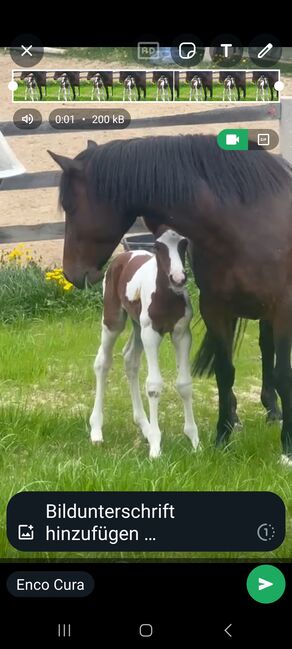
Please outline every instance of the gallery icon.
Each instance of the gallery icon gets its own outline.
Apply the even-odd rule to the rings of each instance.
[[[29,524],[19,524],[18,527],[18,540],[24,541],[22,540],[30,541],[34,540],[34,529],[33,525]]]

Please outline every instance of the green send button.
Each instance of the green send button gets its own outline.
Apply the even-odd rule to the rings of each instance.
[[[217,138],[217,142],[220,148],[227,150],[248,150],[248,129],[224,129],[218,134]]]

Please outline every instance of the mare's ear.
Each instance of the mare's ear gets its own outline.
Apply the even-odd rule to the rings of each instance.
[[[67,172],[70,171],[82,171],[83,167],[82,162],[79,160],[69,158],[69,157],[57,154],[49,150],[47,150],[49,154],[53,159],[61,168],[62,170]]]
[[[92,148],[90,149],[98,148],[98,144],[94,141],[92,140],[88,140],[87,143],[87,148]]]
[[[157,218],[156,219],[155,216],[153,218],[149,217],[142,217],[146,227],[156,238],[157,235],[157,231],[160,225],[160,224]]]

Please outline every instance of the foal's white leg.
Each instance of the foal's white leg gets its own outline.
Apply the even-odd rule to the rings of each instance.
[[[103,402],[106,380],[112,361],[112,353],[115,342],[120,333],[120,329],[112,331],[105,325],[103,323],[102,328],[101,342],[94,364],[94,369],[96,376],[96,394],[94,406],[90,419],[91,432],[90,433],[91,441],[95,443],[103,441],[102,429],[103,419]]]
[[[139,371],[141,355],[143,348],[141,337],[140,326],[133,322],[133,331],[129,340],[123,351],[126,373],[128,378],[132,402],[134,422],[139,426],[144,436],[148,439],[149,431],[149,422],[145,412],[140,392],[139,377]]]
[[[185,423],[184,421],[184,432],[190,439],[194,448],[197,449],[199,443],[198,430],[194,419],[192,405],[192,379],[190,369],[190,363],[189,359],[192,339],[189,327],[187,327],[182,334],[180,328],[174,331],[172,335],[172,341],[175,347],[178,372],[176,383],[176,387],[180,395],[183,402]]]
[[[163,383],[158,362],[158,354],[159,348],[162,338],[158,332],[154,331],[150,325],[141,328],[141,336],[146,356],[148,369],[148,374],[146,382],[146,391],[149,403],[150,423],[148,435],[148,439],[150,446],[150,458],[157,458],[160,454],[161,431],[159,427],[158,418],[158,405]]]

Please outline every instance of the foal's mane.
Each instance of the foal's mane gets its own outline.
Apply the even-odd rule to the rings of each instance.
[[[136,206],[160,205],[162,207],[169,207],[179,204],[200,205],[202,193],[207,187],[221,204],[242,204],[251,205],[263,198],[272,196],[292,186],[291,175],[277,157],[252,145],[255,150],[243,151],[227,151],[220,149],[214,135],[180,135],[137,138],[126,140],[115,140],[95,148],[89,148],[79,154],[76,159],[83,161],[88,190],[94,198],[109,202],[122,208],[130,209]],[[60,189],[60,202],[70,188],[66,181],[66,174],[63,174]]]

